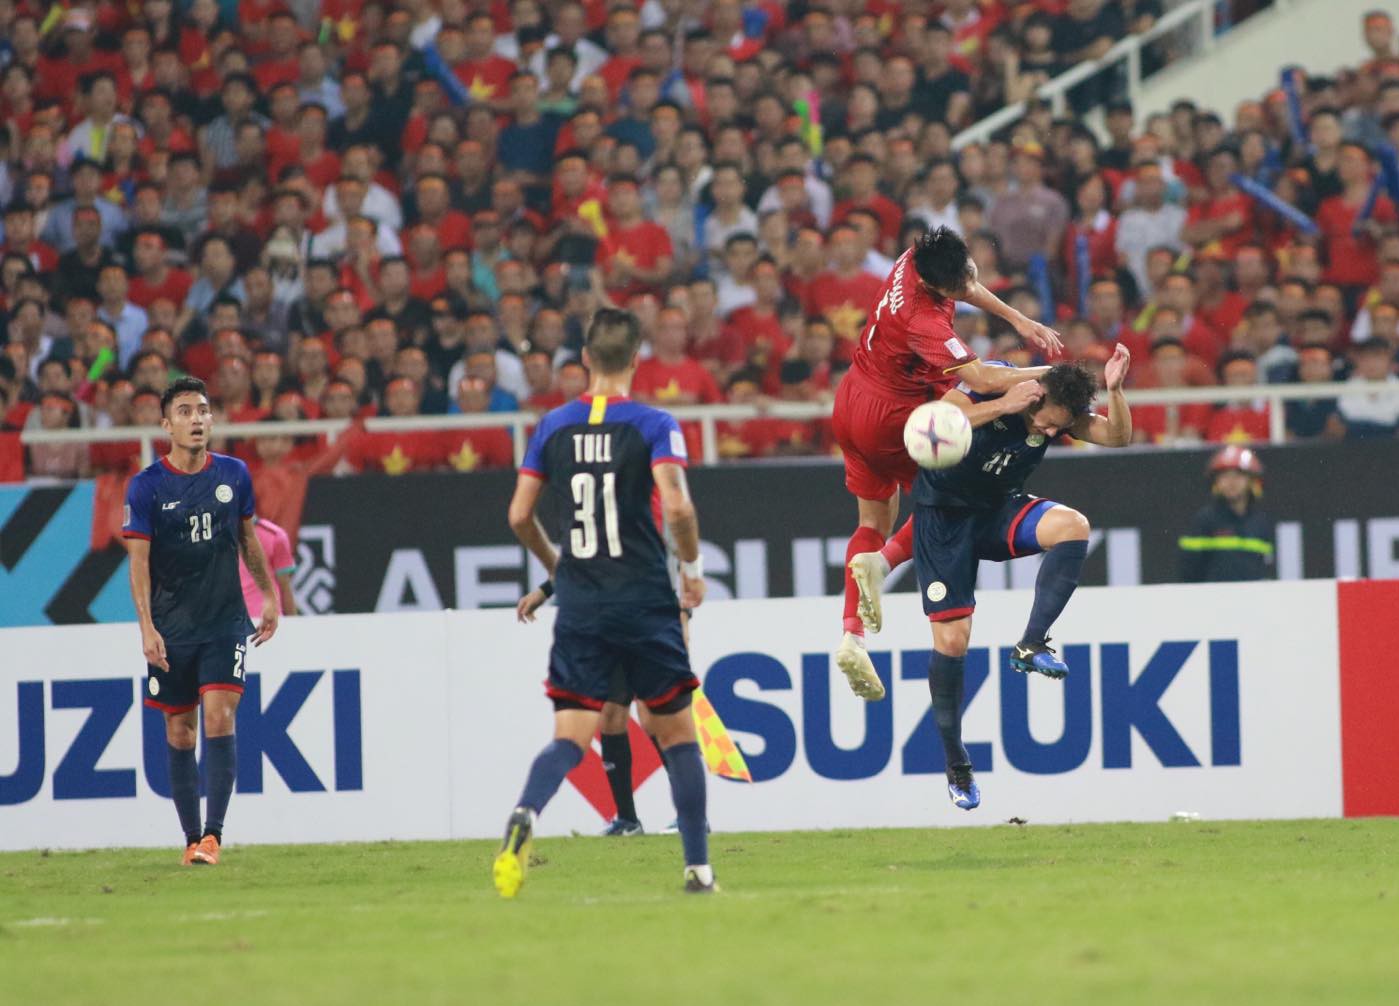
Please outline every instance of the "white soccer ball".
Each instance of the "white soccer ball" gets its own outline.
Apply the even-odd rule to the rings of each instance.
[[[904,443],[909,456],[922,468],[933,470],[950,468],[963,460],[971,446],[973,432],[965,413],[959,408],[949,403],[938,401],[921,404],[910,415],[904,427]]]

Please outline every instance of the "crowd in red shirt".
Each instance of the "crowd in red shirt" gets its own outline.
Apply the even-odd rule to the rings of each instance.
[[[1074,357],[1100,367],[1118,340],[1133,348],[1137,388],[1393,377],[1399,313],[1399,231],[1378,155],[1399,140],[1399,66],[1390,17],[1375,12],[1362,25],[1371,61],[1331,78],[1296,78],[1302,119],[1294,123],[1282,91],[1218,111],[1186,101],[1141,121],[1105,77],[1071,93],[1076,112],[1106,101],[1106,139],[1033,99],[1024,118],[988,142],[953,144],[958,131],[1160,15],[1158,0],[938,0],[927,5],[720,0],[704,5],[622,0],[327,0],[314,21],[275,0],[38,4],[0,0],[0,412],[6,430],[155,423],[159,391],[179,372],[206,379],[220,417],[229,421],[548,409],[584,390],[580,343],[592,311],[609,302],[636,311],[647,333],[635,396],[663,404],[830,400],[891,262],[922,229],[948,225],[968,237],[984,283],[1017,308],[1059,326]],[[299,480],[321,471],[469,470],[510,465],[513,444],[505,429],[368,435],[360,427],[334,444],[269,437],[230,446],[271,478]],[[1265,439],[1267,408],[1246,403],[1139,409],[1137,438],[1157,442]],[[35,446],[24,453],[0,432],[0,478],[130,470],[133,444]],[[833,451],[827,423],[766,419],[721,426],[718,449],[726,459]],[[1394,435],[1399,406],[1321,401],[1288,407],[1293,436]],[[1016,336],[996,320],[968,311],[954,321],[962,340],[984,358],[1031,359]],[[1315,221],[1304,229],[1239,189],[1240,174]],[[1236,18],[1260,5],[1237,0]]]

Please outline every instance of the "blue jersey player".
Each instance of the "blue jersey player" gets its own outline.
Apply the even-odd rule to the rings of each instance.
[[[148,668],[145,704],[161,710],[165,717],[171,791],[185,836],[184,865],[218,864],[224,820],[236,775],[235,713],[242,693],[247,637],[254,632],[242,593],[239,570],[240,554],[265,599],[253,645],[271,638],[278,625],[278,607],[265,557],[254,530],[254,497],[248,470],[243,461],[208,451],[213,417],[203,381],[186,377],[173,382],[162,396],[162,427],[171,440],[171,452],[132,478],[127,491],[122,532],[130,555],[130,583]],[[203,706],[208,812],[201,826],[196,748],[199,707]]]
[[[1076,588],[1087,551],[1090,526],[1084,514],[1061,504],[1024,493],[1023,486],[1051,443],[1064,436],[1104,446],[1119,447],[1131,442],[1131,413],[1121,389],[1131,360],[1127,349],[1119,344],[1105,369],[1109,413],[1105,418],[1090,411],[1097,384],[1089,372],[1074,364],[1058,364],[1039,380],[1019,383],[1000,396],[980,396],[963,387],[950,392],[942,399],[962,407],[974,430],[971,447],[963,461],[950,469],[920,472],[915,483],[914,558],[924,610],[932,624],[934,648],[928,672],[936,724],[944,745],[949,793],[954,805],[967,811],[979,805],[980,794],[961,735],[963,664],[970,637],[976,572],[980,560],[1002,561],[1043,552],[1029,623],[1010,657],[1013,669],[1062,679],[1069,669],[1048,645],[1048,632]],[[875,632],[882,621],[879,588],[891,567],[883,552],[869,552],[851,561],[860,588],[860,614]]]
[[[668,413],[628,400],[641,338],[638,320],[629,311],[598,310],[587,332],[583,357],[592,377],[587,395],[545,414],[532,436],[508,513],[513,532],[549,572],[558,607],[545,690],[554,704],[555,739],[535,759],[492,868],[495,885],[502,897],[515,897],[523,883],[535,819],[591,744],[619,670],[631,692],[650,709],[650,721],[667,763],[683,848],[685,891],[704,894],[716,889],[708,855],[705,770],[689,705],[698,682],[691,669],[680,618],[680,604],[692,609],[703,601],[704,587],[696,516],[685,481],[686,447],[679,425]],[[571,516],[562,537],[563,553],[557,556],[535,513],[543,494]],[[652,513],[652,495],[656,492],[681,565],[679,600],[667,569],[667,549]]]

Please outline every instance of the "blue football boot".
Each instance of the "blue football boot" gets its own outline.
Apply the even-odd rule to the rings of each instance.
[[[971,764],[960,763],[951,766],[947,769],[948,793],[954,805],[963,810],[972,810],[979,806],[981,799],[979,787],[974,779]]]
[[[1056,651],[1048,645],[1048,638],[1039,642],[1022,641],[1013,648],[1010,660],[1011,667],[1016,671],[1023,673],[1038,673],[1055,680],[1064,679],[1069,674],[1069,668],[1057,655]]]
[[[615,817],[609,823],[606,829],[600,834],[604,837],[629,837],[644,834],[644,830],[640,822],[629,820],[619,817]]]

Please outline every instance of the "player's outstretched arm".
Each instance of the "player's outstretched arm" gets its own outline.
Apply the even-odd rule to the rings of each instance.
[[[954,370],[956,377],[972,391],[981,395],[1004,395],[1016,386],[1027,381],[1036,381],[1049,372],[1049,367],[1016,368],[990,365],[978,360]]]
[[[1123,386],[1130,363],[1130,353],[1125,346],[1119,343],[1116,347],[1113,357],[1107,363],[1104,374],[1108,395],[1108,417],[1092,414],[1079,417],[1070,431],[1072,436],[1080,440],[1108,447],[1119,447],[1128,445],[1132,439],[1132,421],[1130,409],[1123,392]]]
[[[684,468],[677,463],[663,462],[653,466],[653,476],[660,495],[663,515],[675,543],[675,552],[681,563],[681,606],[692,610],[702,602],[705,592],[705,584],[699,550],[699,537],[697,515],[689,494]]]
[[[150,541],[144,538],[129,537],[124,539],[129,555],[129,579],[132,596],[141,632],[143,653],[148,664],[169,670],[163,638],[154,626],[150,606],[150,582],[149,563]]]
[[[1033,320],[1006,304],[974,278],[958,299],[989,314],[999,317],[1008,322],[1023,339],[1043,350],[1046,356],[1051,358],[1063,353],[1063,345],[1058,333],[1051,328]]]
[[[243,560],[263,597],[263,607],[253,640],[255,647],[271,639],[278,627],[280,611],[273,579],[265,554],[254,530],[254,521],[252,517],[242,518],[239,524],[238,545]]]

